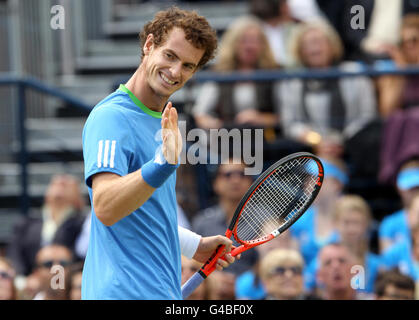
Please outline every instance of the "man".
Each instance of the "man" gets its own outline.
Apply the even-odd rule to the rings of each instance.
[[[66,279],[69,274],[69,268],[73,260],[73,254],[68,247],[58,244],[52,244],[43,247],[39,250],[36,256],[36,268],[34,272],[38,277],[40,281],[40,290],[33,299],[35,300],[68,300],[68,283]],[[60,268],[53,269],[54,266],[59,266],[63,268],[64,273],[60,275]],[[64,283],[59,283],[61,281]]]
[[[319,268],[317,272],[317,281],[320,286],[320,297],[325,300],[357,300],[372,299],[368,295],[358,292],[351,285],[352,277],[357,275],[351,273],[352,267],[356,264],[354,258],[348,248],[338,243],[332,243],[323,247],[319,253]]]
[[[84,218],[84,201],[83,196],[80,190],[80,183],[79,179],[71,175],[65,174],[57,174],[52,177],[45,194],[45,199],[40,214],[31,214],[23,219],[15,226],[12,240],[7,249],[7,255],[13,263],[18,275],[29,275],[35,266],[35,257],[40,248],[51,243],[58,243],[68,247],[72,250],[75,246],[76,240],[81,231]]]
[[[88,117],[83,133],[83,148],[85,163],[85,178],[92,205],[92,215],[90,241],[83,272],[82,289],[82,299],[181,299],[181,254],[204,263],[218,245],[225,245],[225,252],[231,251],[232,240],[219,236],[202,238],[193,232],[178,227],[175,188],[176,175],[182,144],[178,123],[177,111],[167,99],[190,79],[194,73],[213,57],[216,46],[216,34],[205,19],[194,12],[171,8],[157,13],[153,20],[145,25],[140,35],[142,48],[142,62],[128,82],[97,105]],[[227,261],[219,259],[217,265],[219,270],[235,260],[230,255],[226,255]]]

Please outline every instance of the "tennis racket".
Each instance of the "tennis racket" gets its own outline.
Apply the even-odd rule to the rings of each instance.
[[[241,199],[225,235],[229,239],[232,235],[240,245],[229,253],[234,256],[273,239],[289,228],[294,222],[298,220],[312,203],[318,194],[323,182],[324,172],[322,162],[311,153],[302,152],[292,154],[278,161],[261,174]],[[199,271],[194,274],[182,287],[182,296],[185,300],[216,268],[216,262],[221,256],[224,246],[220,246],[202,267]]]

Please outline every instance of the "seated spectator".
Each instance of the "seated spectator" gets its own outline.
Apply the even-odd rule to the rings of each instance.
[[[322,136],[332,133],[341,135],[347,141],[362,129],[376,117],[376,104],[374,88],[370,79],[362,76],[356,77],[346,77],[337,79],[293,79],[286,81],[280,81],[275,89],[277,96],[281,125],[286,136],[309,145],[315,145],[321,141]],[[332,67],[338,67],[343,71],[353,70],[354,64],[341,64],[341,59],[343,55],[343,47],[338,34],[330,25],[320,21],[302,25],[293,40],[293,51],[299,65],[307,70],[322,70]]]
[[[261,279],[266,290],[266,295],[265,299],[270,300],[299,300],[314,299],[314,297],[309,296],[304,293],[303,273],[304,262],[302,257],[298,251],[287,249],[276,249],[269,252],[261,261],[259,270]]]
[[[385,217],[380,224],[379,229],[379,238],[380,252],[383,253],[392,245],[399,242],[409,241],[410,237],[410,229],[417,219],[418,205],[417,200],[413,201],[414,198],[418,198],[419,190],[419,160],[411,160],[403,164],[397,178],[397,189],[402,201],[403,208],[396,212]]]
[[[15,271],[10,261],[6,258],[0,257],[0,300],[17,300],[17,292],[16,288],[14,284],[15,276]]]
[[[207,82],[202,86],[192,111],[197,126],[205,129],[242,126],[273,127],[278,123],[273,106],[273,86],[271,82],[247,82],[228,83],[218,84],[214,82]],[[225,32],[221,40],[217,58],[215,63],[214,70],[220,72],[228,72],[235,71],[246,73],[261,69],[268,69],[277,68],[267,39],[259,22],[256,18],[248,17],[241,17],[232,24]]]
[[[351,272],[352,267],[357,263],[347,247],[337,243],[332,243],[323,247],[319,253],[319,268],[317,274],[317,282],[320,286],[318,293],[322,299],[329,300],[360,300],[369,299],[370,297],[361,293],[356,291],[352,286],[351,280],[354,275]]]
[[[413,226],[410,232],[410,237],[409,241],[400,242],[394,245],[385,251],[382,255],[382,261],[383,265],[389,269],[393,268],[397,268],[402,273],[409,276],[415,281],[419,281],[419,267],[418,269],[419,261],[419,224],[414,226]],[[419,200],[419,197],[415,198]]]
[[[365,277],[362,282],[358,284],[357,289],[360,292],[373,293],[374,287],[374,282],[380,267],[381,262],[379,256],[371,252],[369,244],[370,240],[370,227],[372,220],[372,215],[368,204],[362,197],[355,195],[345,195],[336,201],[334,212],[337,235],[335,241],[348,248],[355,260],[356,264],[363,267]],[[315,277],[319,264],[317,258],[306,269],[305,278],[307,290],[313,290],[316,286]]]
[[[83,209],[84,207],[84,200],[80,190],[80,183],[78,179],[70,175],[55,175],[52,178],[46,192],[44,204],[42,208],[41,216],[30,215],[17,224],[8,248],[7,253],[15,268],[18,275],[28,275],[34,267],[35,261],[35,257],[40,248],[51,243],[60,243],[74,250],[76,238],[81,230],[84,219]]]
[[[192,259],[189,259],[183,256],[181,258],[181,266],[182,272],[181,281],[182,285],[201,268],[201,266],[203,265]],[[186,300],[208,300],[208,294],[207,281],[203,281],[190,295]]]
[[[380,273],[376,280],[375,287],[375,295],[377,300],[414,300],[415,294],[415,283],[411,277],[404,275],[396,269],[395,270],[391,270]]]
[[[413,75],[399,76],[393,75],[386,75],[378,78],[377,83],[379,106],[379,110],[382,117],[386,118],[392,114],[397,110],[410,108],[419,106],[419,75]],[[404,68],[410,65],[419,65],[419,14],[408,14],[403,18],[400,35],[401,40],[399,46],[389,46],[387,50],[394,64],[398,67]]]
[[[293,7],[290,7],[288,0],[252,0],[250,3],[250,13],[258,18],[262,21],[262,25],[277,64],[284,67],[291,67],[295,62],[292,55],[289,51],[289,42],[298,25],[298,21],[294,19],[296,12],[292,12]]]
[[[34,271],[39,276],[40,282],[40,290],[33,299],[35,300],[69,300],[69,287],[68,282],[69,268],[73,260],[73,255],[69,248],[58,244],[52,244],[43,247],[36,253],[36,268]],[[64,274],[60,274],[59,269],[55,270],[56,265],[63,268]]]
[[[213,184],[214,191],[218,198],[217,204],[198,213],[192,221],[192,230],[197,233],[203,236],[211,236],[220,234],[224,235],[227,228],[242,197],[251,185],[253,181],[252,177],[245,174],[245,165],[241,163],[235,164],[231,159],[229,163],[219,165]],[[239,263],[235,263],[229,266],[227,270],[237,275],[251,268],[257,260],[257,254],[255,250],[250,250],[243,253]],[[238,247],[238,242],[234,244]]]
[[[236,299],[234,290],[235,286],[236,276],[232,273],[228,272],[227,269],[222,271],[215,270],[207,279],[208,296],[208,300],[234,300]]]
[[[260,278],[260,274],[259,270],[260,262],[267,254],[273,250],[280,249],[285,249],[297,251],[299,250],[298,242],[291,234],[290,230],[286,230],[284,233],[272,240],[260,246],[255,247],[258,253],[258,260],[252,269],[241,274],[236,281],[236,295],[237,299],[262,299],[267,295],[263,284]]]
[[[312,205],[298,221],[294,225],[290,227],[291,233],[298,241],[302,255],[303,255],[307,267],[315,258],[320,248],[326,244],[335,241],[337,237],[334,218],[334,207],[335,203],[342,194],[345,186],[348,181],[348,177],[346,173],[346,168],[343,162],[337,159],[333,159],[326,160],[322,160],[325,174],[322,187],[316,199]]]

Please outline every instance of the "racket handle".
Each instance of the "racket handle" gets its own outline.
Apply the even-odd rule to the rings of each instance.
[[[182,293],[182,297],[184,300],[188,298],[193,291],[206,279],[198,272],[196,272],[182,287],[181,289]]]

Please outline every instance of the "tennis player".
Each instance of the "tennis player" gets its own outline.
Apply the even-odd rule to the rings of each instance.
[[[145,25],[140,35],[142,50],[142,60],[138,68],[128,82],[98,104],[89,115],[83,131],[83,150],[85,165],[85,178],[92,206],[91,235],[83,272],[82,289],[82,299],[181,299],[181,255],[204,262],[220,244],[226,246],[225,252],[231,251],[232,241],[224,236],[202,237],[188,230],[178,227],[175,187],[176,175],[182,144],[178,123],[178,112],[167,99],[180,88],[204,65],[213,57],[217,44],[216,34],[204,17],[174,7],[157,13],[153,20]],[[221,269],[234,262],[234,258],[227,254],[226,261],[219,259],[216,268]]]

